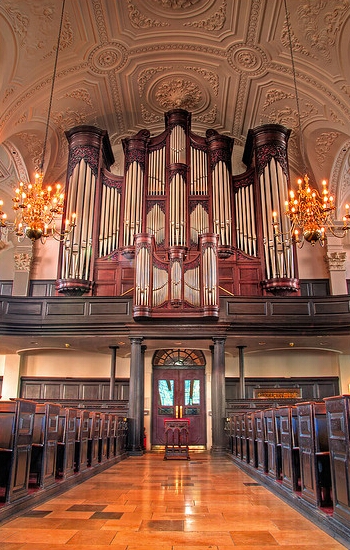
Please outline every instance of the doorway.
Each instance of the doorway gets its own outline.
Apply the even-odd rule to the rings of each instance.
[[[153,447],[165,445],[164,419],[185,418],[190,420],[189,446],[202,448],[206,446],[206,419],[205,388],[205,359],[202,352],[191,350],[159,350],[153,358],[152,425],[151,443]]]

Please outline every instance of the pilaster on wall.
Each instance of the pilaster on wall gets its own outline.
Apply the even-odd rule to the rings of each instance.
[[[13,354],[11,355],[6,355],[4,368],[2,390],[2,394],[0,397],[3,400],[7,400],[18,397],[20,374],[22,360],[21,356],[17,354]]]
[[[346,253],[344,250],[342,241],[335,237],[328,237],[327,242],[327,254],[325,258],[329,273],[331,295],[342,295],[347,294],[346,273]]]
[[[340,389],[340,394],[350,394],[350,355],[339,355],[339,367]]]
[[[27,296],[28,294],[30,279],[31,269],[33,257],[33,247],[32,242],[28,239],[28,245],[18,246],[14,254],[15,271],[14,273],[13,288],[12,292],[13,296]]]

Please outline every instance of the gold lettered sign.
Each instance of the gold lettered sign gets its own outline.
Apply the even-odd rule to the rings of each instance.
[[[254,398],[259,399],[297,399],[302,397],[300,388],[294,388],[290,389],[284,388],[265,388],[261,389],[254,389]]]

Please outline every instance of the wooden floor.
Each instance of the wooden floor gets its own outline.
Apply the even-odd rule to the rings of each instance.
[[[227,457],[217,458],[206,452],[191,453],[191,460],[163,460],[163,453],[148,453],[141,457],[130,457],[79,485],[1,525],[0,530],[0,549],[5,550],[64,550],[107,550],[140,550],[147,549],[172,550],[193,549],[230,550],[234,548],[245,550],[282,547],[286,550],[340,550],[346,548],[243,472]]]

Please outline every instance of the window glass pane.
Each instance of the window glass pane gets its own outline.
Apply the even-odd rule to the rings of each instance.
[[[164,406],[173,406],[174,404],[174,380],[159,380],[158,383],[158,404]]]
[[[200,380],[185,380],[185,406],[190,405],[200,405]]]

